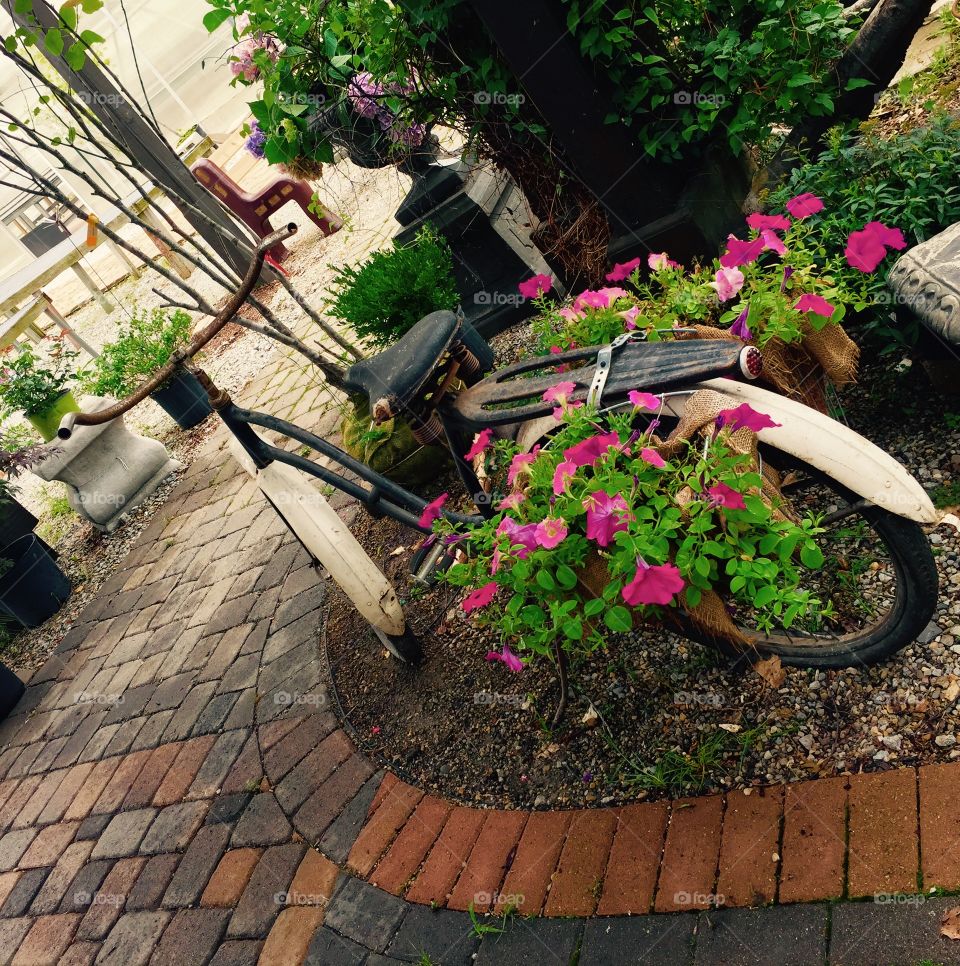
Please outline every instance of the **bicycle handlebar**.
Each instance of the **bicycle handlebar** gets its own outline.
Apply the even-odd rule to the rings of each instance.
[[[168,363],[130,395],[112,406],[94,413],[74,412],[66,414],[61,421],[57,434],[60,439],[70,439],[75,426],[90,426],[101,425],[126,413],[167,381],[184,360],[191,358],[215,337],[237,313],[256,285],[261,275],[266,255],[270,248],[292,237],[299,230],[295,224],[291,223],[262,239],[254,252],[254,256],[241,283],[240,287],[214,319],[183,348],[175,351]]]

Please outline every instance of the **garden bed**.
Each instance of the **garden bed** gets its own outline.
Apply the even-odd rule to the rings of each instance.
[[[325,647],[342,719],[368,753],[412,783],[463,802],[515,807],[600,805],[960,758],[960,540],[947,527],[931,532],[942,584],[935,622],[920,641],[875,668],[825,672],[787,669],[783,686],[774,690],[753,670],[736,669],[714,653],[656,626],[609,638],[607,651],[594,654],[572,672],[575,696],[559,731],[547,730],[559,694],[550,665],[545,661],[516,675],[484,657],[497,643],[463,616],[458,589],[444,585],[423,594],[405,576],[415,536],[390,520],[374,521],[361,514],[353,531],[397,584],[413,628],[423,639],[426,660],[418,671],[390,660],[342,595],[333,593]],[[946,506],[960,493],[960,424],[916,367],[896,372],[886,360],[864,359],[864,381],[841,399],[850,423],[901,460]]]

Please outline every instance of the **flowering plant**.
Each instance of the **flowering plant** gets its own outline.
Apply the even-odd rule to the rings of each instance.
[[[630,631],[635,617],[656,618],[672,608],[696,609],[707,591],[721,592],[729,607],[749,609],[749,620],[762,630],[801,622],[814,624],[831,609],[800,588],[802,569],[821,567],[824,558],[813,538],[820,531],[809,518],[795,523],[760,495],[761,478],[748,457],[729,444],[731,435],[746,427],[754,431],[778,425],[746,404],[720,412],[705,445],[680,440],[665,446],[655,435],[662,398],[632,391],[627,409],[602,415],[567,400],[574,384],[561,382],[543,395],[557,406],[558,430],[547,443],[523,454],[507,440],[491,444],[491,431],[480,433],[468,455],[484,459],[494,472],[506,473],[507,495],[498,502],[494,517],[463,532],[439,517],[446,494],[428,507],[421,521],[466,552],[466,560],[451,566],[445,579],[469,590],[461,608],[498,632],[502,649],[487,655],[518,671],[526,660],[555,651],[593,650],[604,643],[604,631]]]
[[[21,411],[30,416],[44,413],[53,407],[60,397],[69,391],[75,378],[72,366],[79,353],[65,348],[61,339],[51,339],[47,358],[40,357],[31,346],[26,346],[0,368],[0,403],[8,413]]]
[[[810,330],[819,331],[844,319],[846,304],[856,299],[845,283],[822,271],[824,252],[818,238],[817,215],[824,209],[821,199],[804,192],[786,201],[786,213],[749,215],[745,240],[729,235],[725,251],[708,267],[698,266],[688,272],[662,252],[648,255],[649,276],[641,280],[639,258],[615,266],[606,279],[613,284],[628,283],[634,291],[616,287],[581,293],[569,307],[544,305],[544,313],[535,324],[543,351],[610,342],[625,331],[642,328],[651,340],[659,339],[664,331],[697,323],[729,328],[733,335],[762,347],[775,338],[786,344],[801,342]],[[849,235],[843,255],[847,265],[861,274],[873,273],[891,250],[902,250],[906,243],[900,230],[872,221]]]

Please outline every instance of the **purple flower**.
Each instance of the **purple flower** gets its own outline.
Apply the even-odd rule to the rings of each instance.
[[[256,158],[263,159],[265,151],[265,143],[267,139],[267,135],[260,127],[256,120],[251,126],[251,132],[245,142],[245,148]]]
[[[740,315],[731,326],[730,333],[745,342],[749,342],[752,338],[752,334],[747,324],[747,320],[749,313],[749,302],[744,308]]]

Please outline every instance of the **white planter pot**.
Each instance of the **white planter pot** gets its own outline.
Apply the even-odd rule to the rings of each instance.
[[[55,440],[45,445],[51,455],[32,468],[32,472],[46,481],[62,481],[66,486],[69,502],[79,515],[101,531],[111,532],[117,528],[126,514],[155,491],[164,479],[183,465],[171,458],[163,444],[131,432],[120,417],[100,426],[76,426],[69,440]],[[100,397],[86,397],[82,405],[85,412],[96,412],[113,404],[113,400]]]

